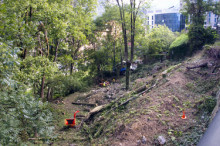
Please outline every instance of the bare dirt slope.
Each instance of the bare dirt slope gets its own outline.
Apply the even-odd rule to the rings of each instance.
[[[58,138],[54,143],[54,145],[68,145],[72,144],[81,145],[85,145],[89,144],[133,146],[140,145],[158,145],[158,136],[163,136],[166,140],[166,145],[196,145],[199,139],[202,135],[208,123],[209,113],[206,111],[212,108],[212,96],[215,91],[215,86],[216,82],[212,82],[213,80],[219,82],[219,74],[208,77],[206,75],[209,69],[199,69],[187,70],[186,67],[190,65],[195,64],[202,61],[202,53],[198,53],[194,58],[185,61],[173,67],[162,68],[162,70],[155,74],[157,77],[148,76],[135,80],[132,84],[132,89],[134,90],[141,86],[146,85],[154,79],[159,79],[158,85],[149,92],[140,96],[135,100],[131,101],[129,104],[122,108],[111,111],[111,117],[106,123],[100,122],[105,125],[98,136],[94,137],[90,136],[94,134],[94,132],[88,132],[92,130],[93,124],[100,125],[93,131],[97,132],[97,129],[102,125],[91,122],[88,126],[86,135],[82,130],[82,126],[74,129],[62,130],[63,122],[61,118],[56,127]],[[54,104],[54,108],[59,110],[58,115],[62,118],[67,118],[73,115],[73,111],[80,110],[80,116],[87,116],[90,110],[94,108],[89,106],[73,105],[72,102],[95,103],[93,104],[100,105],[107,104],[114,100],[125,96],[129,98],[132,94],[132,90],[127,92],[123,89],[123,85],[119,81],[107,87],[99,88],[95,88],[87,93],[76,93],[65,98],[57,104]],[[181,118],[184,110],[186,114],[186,119]],[[166,75],[162,77],[162,74],[167,68]],[[83,119],[78,118],[77,123],[80,123]],[[106,114],[101,114],[96,117],[99,118]],[[107,119],[105,116],[103,119]]]

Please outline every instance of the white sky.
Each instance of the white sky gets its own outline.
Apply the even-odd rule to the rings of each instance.
[[[178,7],[179,9],[180,1],[181,0],[153,0],[151,7],[151,8],[160,9],[166,9],[172,6]]]
[[[180,4],[180,0],[150,0],[152,1],[151,4],[151,8],[149,9],[168,9],[170,7],[175,6],[175,8],[179,8]],[[104,12],[104,7],[100,5],[102,1],[103,2],[106,0],[98,0],[98,3],[99,5],[97,9],[97,14],[100,15]],[[122,0],[126,3],[128,3],[131,1],[129,0]],[[109,0],[112,2],[116,4],[116,0]],[[136,0],[137,2],[140,0]]]

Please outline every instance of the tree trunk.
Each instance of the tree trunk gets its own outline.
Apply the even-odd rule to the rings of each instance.
[[[49,101],[51,93],[51,87],[48,87],[47,97],[47,101]]]
[[[116,47],[115,49],[116,45],[115,47],[116,43],[114,41],[114,45],[113,58],[113,71],[117,70],[116,69],[115,58],[116,52],[115,54]]]
[[[56,62],[57,58],[58,48],[60,41],[58,40],[56,40],[57,44],[56,42],[55,54],[54,61],[52,62]]]
[[[27,49],[24,49],[23,59],[25,59],[27,55]]]
[[[121,68],[123,67],[123,60],[122,51],[122,47],[120,50],[120,56]]]
[[[41,85],[41,98],[43,101],[44,97],[44,87],[45,79],[45,75],[43,75]]]
[[[47,31],[44,27],[45,31],[44,29],[45,40],[47,48],[47,56],[49,56],[49,43],[47,35]]]
[[[130,64],[129,66],[130,63],[128,61],[128,48],[127,39],[126,28],[125,13],[123,2],[124,1],[121,1],[122,3],[121,7],[119,1],[120,0],[115,0],[117,1],[120,13],[120,17],[122,22],[122,29],[123,33],[124,45],[125,53],[124,57],[125,55],[126,66],[130,68]],[[128,90],[129,86],[129,70],[127,67],[126,72],[126,90]]]
[[[43,51],[40,37],[40,33],[38,33],[38,37],[39,47],[39,53],[42,57],[43,55]]]
[[[73,63],[71,63],[70,66],[70,75],[72,75],[73,71]]]
[[[131,54],[130,61],[132,64],[133,59],[134,47],[134,13],[133,12],[135,8],[135,6],[132,0],[130,0],[131,14],[131,19],[130,17],[131,23]]]
[[[130,71],[130,66],[131,64],[128,60],[126,63],[126,90],[129,90],[129,85]]]

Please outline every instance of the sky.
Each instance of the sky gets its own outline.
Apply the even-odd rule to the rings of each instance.
[[[151,9],[167,9],[173,6],[175,6],[175,8],[179,8],[180,4],[180,0],[150,0],[152,1],[151,5]],[[99,5],[97,9],[97,14],[100,15],[104,12],[104,7],[100,5]],[[101,2],[106,1],[104,0],[98,0],[98,3],[101,4]],[[129,0],[123,0],[124,2],[128,3],[131,1]],[[110,0],[113,2],[116,4],[116,0]],[[138,1],[140,0],[135,0]]]
[[[180,3],[179,0],[153,0],[152,5],[151,7],[157,9],[166,9],[170,7],[174,6],[179,8]]]

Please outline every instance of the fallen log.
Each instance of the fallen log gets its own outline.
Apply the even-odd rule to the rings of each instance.
[[[128,104],[129,102],[137,98],[141,95],[147,92],[148,92],[157,85],[158,81],[159,80],[156,80],[153,86],[152,86],[146,90],[143,91],[139,93],[133,97],[130,98],[124,102],[120,104],[119,102],[121,101],[119,100],[120,98],[117,99],[113,102],[112,103],[99,106],[98,106],[91,110],[89,114],[85,120],[83,121],[86,122],[87,122],[91,120],[95,115],[104,110],[108,108],[117,103],[119,104],[119,105],[113,108],[109,111],[105,114],[107,114],[112,111],[121,106],[124,105]]]
[[[93,109],[89,112],[89,114],[85,120],[83,121],[86,122],[87,122],[91,120],[95,114],[96,114],[104,110],[107,106],[107,104],[99,106],[98,106]]]
[[[73,102],[71,103],[75,105],[80,105],[93,106],[98,106],[96,104],[86,103]]]
[[[197,68],[208,67],[208,62],[206,62],[192,67],[186,67],[188,70]]]
[[[159,79],[157,79],[153,85],[147,89],[137,94],[136,94],[132,97],[125,101],[126,102],[120,103],[121,96],[114,101],[112,103],[103,105],[96,107],[90,111],[89,115],[83,120],[81,122],[79,127],[82,127],[84,130],[88,135],[89,139],[98,138],[96,137],[100,136],[103,130],[109,121],[111,117],[111,116],[107,118],[103,118],[105,117],[111,112],[116,109],[127,104],[131,101],[134,100],[145,93],[148,92],[154,88],[158,83]],[[104,113],[105,114],[100,117],[99,117],[98,121],[101,122],[101,126],[97,129],[95,133],[91,135],[85,127],[89,127],[87,125],[89,121],[91,121],[94,116],[99,113],[109,108],[110,109],[109,111]]]
[[[144,93],[148,92],[156,86],[158,82],[158,80],[156,80],[154,85],[149,88],[148,89],[141,92],[135,96],[130,98],[126,101],[120,104],[118,107],[120,107],[120,106],[128,104],[129,102],[137,98],[141,95],[146,94]],[[146,86],[145,85],[145,87],[146,87]]]
[[[164,79],[167,75],[169,73],[173,70],[177,68],[182,64],[180,62],[179,64],[172,66],[167,69],[161,73],[161,74]]]
[[[143,86],[142,86],[135,90],[134,93],[135,94],[139,93],[145,90],[146,90],[146,85],[145,85]]]

